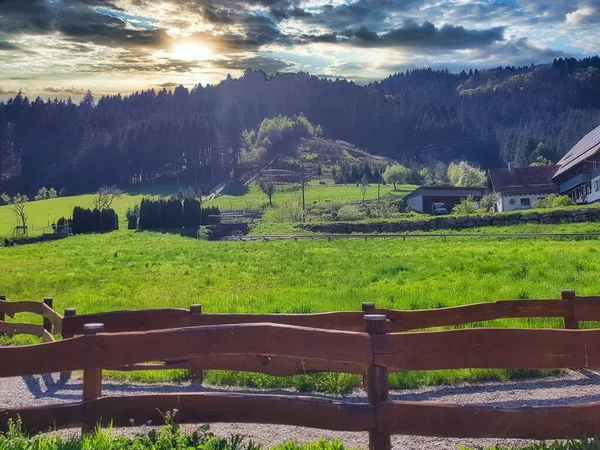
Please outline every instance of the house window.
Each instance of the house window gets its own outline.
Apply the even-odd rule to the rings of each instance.
[[[521,206],[530,206],[530,199],[528,198],[521,198],[520,201]]]
[[[599,187],[600,182],[599,180],[595,180],[597,181],[594,181],[594,191],[596,192],[600,190],[600,185]]]

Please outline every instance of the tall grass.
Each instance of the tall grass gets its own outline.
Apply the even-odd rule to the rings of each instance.
[[[582,240],[469,238],[409,240],[359,240],[259,242],[206,242],[168,234],[124,231],[118,233],[78,236],[55,242],[0,249],[0,265],[3,269],[2,289],[10,300],[55,298],[55,308],[76,307],[79,314],[113,310],[176,307],[188,308],[191,303],[201,303],[205,312],[298,313],[359,309],[362,301],[374,301],[379,308],[418,309],[451,306],[499,299],[536,298],[558,298],[562,289],[573,288],[581,295],[600,295],[600,240]],[[521,372],[465,370],[392,374],[391,387],[414,387],[426,384],[488,379],[503,379],[521,376]],[[330,378],[282,380],[262,376],[216,372],[206,378],[214,382],[247,385],[302,387],[308,383],[314,390],[321,381],[335,385],[331,392],[340,392],[358,384],[356,377],[340,378],[333,384]],[[506,319],[472,325],[504,327],[563,327],[562,320],[554,318]],[[186,379],[187,372],[176,371],[163,374],[156,372],[109,375],[152,381]],[[19,337],[20,342],[31,342],[30,338]]]

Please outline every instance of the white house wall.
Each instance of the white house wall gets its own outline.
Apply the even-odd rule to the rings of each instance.
[[[539,199],[547,197],[551,193],[538,193],[536,194],[513,195],[501,194],[501,200],[497,204],[500,212],[512,211],[516,210],[531,209],[532,205]],[[521,206],[521,199],[525,199],[528,198],[530,202],[530,206]],[[511,199],[514,200],[514,204],[511,204]]]
[[[407,200],[407,205],[412,209],[419,212],[423,212],[423,197],[422,195],[418,195],[413,197],[412,197]]]
[[[600,201],[600,176],[596,177],[591,180],[591,193],[586,196],[586,203],[590,203]]]

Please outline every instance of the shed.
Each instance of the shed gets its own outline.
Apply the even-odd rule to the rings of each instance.
[[[461,200],[471,195],[477,200],[483,196],[484,188],[472,187],[429,186],[420,186],[405,197],[407,203],[413,210],[424,213],[432,213],[434,203],[442,203],[447,210],[451,212],[454,206],[460,203]]]

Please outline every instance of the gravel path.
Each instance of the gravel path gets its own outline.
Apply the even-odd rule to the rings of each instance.
[[[594,372],[581,373],[569,371],[560,376],[515,382],[469,384],[447,387],[433,387],[416,390],[399,390],[390,392],[391,398],[401,400],[430,401],[464,404],[485,404],[504,407],[564,405],[600,401],[600,376]],[[75,378],[67,382],[61,382],[56,376],[45,375],[29,377],[0,378],[0,409],[31,405],[79,401],[82,394],[81,379]],[[233,434],[241,434],[268,447],[292,439],[302,443],[321,439],[339,439],[348,447],[368,448],[368,433],[334,432],[290,426],[247,424],[211,424],[211,432],[224,437]],[[437,438],[398,435],[391,438],[395,449],[457,449],[459,445],[485,447],[501,443],[507,445],[521,444],[526,441],[510,440],[478,439],[474,440]],[[135,393],[220,391],[224,388],[212,386],[199,386],[195,384],[129,384],[105,381],[103,385],[103,393],[110,395],[125,395]],[[349,401],[366,401],[364,390],[358,390],[344,398]],[[140,433],[142,428],[133,427],[116,430],[121,433]],[[184,429],[190,431],[197,427],[185,425]],[[78,430],[71,430],[66,433],[78,433]],[[272,393],[287,391],[268,391]]]

